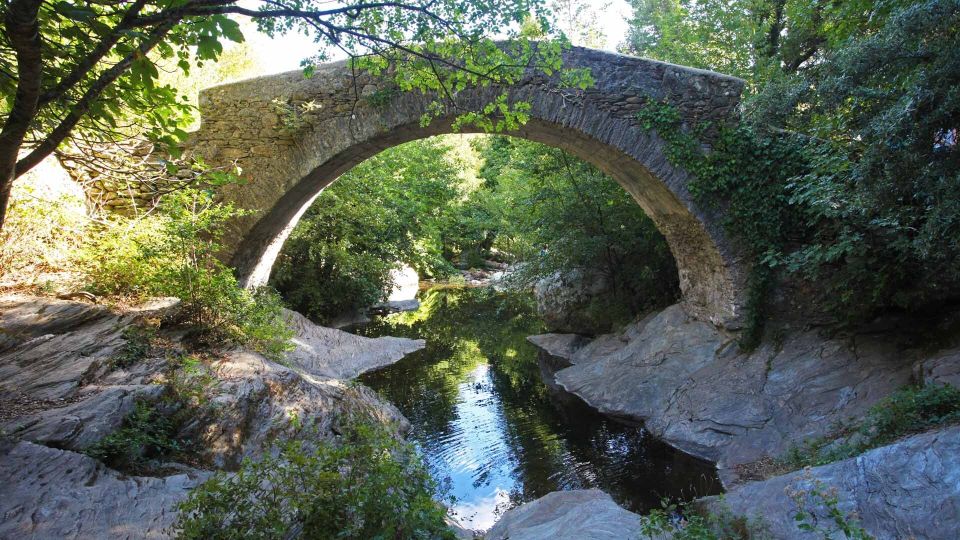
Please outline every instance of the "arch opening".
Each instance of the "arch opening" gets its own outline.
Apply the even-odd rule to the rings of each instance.
[[[326,65],[308,80],[297,72],[211,88],[201,95],[202,124],[193,146],[211,165],[237,163],[251,183],[226,189],[224,197],[240,207],[254,210],[256,214],[236,220],[226,233],[227,255],[245,286],[266,284],[272,266],[292,228],[321,191],[347,170],[389,147],[430,136],[451,133],[453,118],[438,118],[425,127],[419,121],[432,102],[432,97],[413,93],[398,93],[385,103],[373,103],[356,95],[356,87],[371,95],[386,83],[373,79],[358,80],[344,63]],[[693,317],[733,328],[739,327],[745,275],[736,246],[728,240],[716,211],[698,205],[687,189],[689,174],[667,161],[664,140],[641,126],[634,116],[646,99],[672,102],[689,122],[722,120],[733,113],[743,81],[709,72],[574,47],[565,54],[566,65],[591,68],[597,85],[586,91],[563,89],[534,76],[507,89],[512,100],[530,103],[529,121],[518,130],[502,133],[560,148],[596,166],[627,190],[665,236],[678,267],[683,304]],[[471,110],[499,95],[501,88],[466,89],[459,97],[461,105]],[[277,103],[311,103],[310,111],[291,128],[278,116]]]

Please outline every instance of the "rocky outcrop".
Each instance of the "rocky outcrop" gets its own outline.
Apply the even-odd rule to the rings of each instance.
[[[557,272],[539,280],[534,287],[537,311],[548,330],[555,332],[578,333],[593,335],[611,331],[611,321],[604,317],[604,312],[597,307],[611,294],[608,280],[598,271],[579,268],[564,272]]]
[[[297,312],[286,311],[287,322],[295,331],[294,344],[296,348],[285,355],[285,362],[295,368],[318,378],[352,379],[365,372],[392,364],[409,354],[425,347],[425,340],[393,337],[368,338],[331,328],[319,326]]]
[[[296,329],[295,348],[281,365],[249,350],[228,351],[215,360],[197,364],[189,374],[176,364],[184,353],[177,329],[159,331],[163,347],[154,347],[130,364],[116,361],[132,337],[124,331],[134,324],[154,324],[176,305],[174,301],[154,302],[118,312],[90,304],[35,297],[0,297],[0,433],[6,437],[0,460],[0,537],[71,538],[147,538],[168,536],[163,532],[174,520],[176,503],[207,473],[161,477],[127,477],[76,451],[83,450],[119,429],[140,400],[155,401],[160,409],[168,406],[157,399],[178,393],[177,385],[202,389],[201,403],[189,403],[195,414],[179,427],[178,441],[193,441],[197,450],[190,463],[228,470],[271,449],[273,442],[292,437],[314,442],[335,434],[349,416],[372,417],[406,431],[409,425],[396,408],[380,400],[372,390],[342,380],[390,363],[423,346],[423,341],[394,338],[364,338],[316,326],[293,312],[288,314]],[[163,470],[193,470],[180,464],[159,464]]]
[[[751,354],[740,353],[732,336],[707,323],[692,319],[678,304],[627,327],[622,333],[602,336],[592,340],[560,335],[533,336],[529,340],[551,355],[553,365],[570,365],[556,373],[556,383],[606,413],[642,421],[652,433],[688,453],[716,462],[726,486],[739,482],[738,466],[785,452],[792,444],[826,433],[833,424],[858,416],[883,397],[911,381],[915,371],[923,371],[930,378],[946,381],[957,375],[956,352],[944,351],[925,359],[918,351],[903,350],[888,336],[856,336],[849,338],[826,338],[814,331],[796,332],[785,337],[781,343],[766,343]]]
[[[514,508],[506,512],[484,537],[488,540],[541,540],[545,539],[568,540],[621,540],[639,535],[641,517],[618,506],[607,493],[595,489],[554,492],[541,498]]]
[[[208,473],[196,471],[161,478],[125,476],[84,455],[30,443],[3,441],[0,447],[0,538],[75,539],[117,538],[124,539],[167,538],[176,519],[176,505],[187,496],[188,491],[206,478]]]
[[[833,532],[836,538],[844,537],[836,527],[822,498],[837,496],[837,507],[844,515],[854,517],[865,530],[878,539],[956,539],[960,518],[960,426],[914,436],[891,445],[871,450],[858,457],[741,486],[718,498],[706,499],[700,503],[707,509],[760,518],[753,521],[756,527],[777,539],[821,539],[824,535],[801,531],[795,518],[800,504],[812,517],[806,521]]]
[[[211,367],[217,381],[210,391],[210,405],[184,429],[183,435],[196,441],[200,460],[217,468],[232,470],[238,468],[244,458],[256,458],[275,441],[296,439],[308,442],[334,436],[349,417],[374,418],[386,424],[395,425],[402,432],[410,428],[408,422],[394,406],[381,400],[368,388],[335,379],[323,379],[278,364],[249,351],[233,351]]]

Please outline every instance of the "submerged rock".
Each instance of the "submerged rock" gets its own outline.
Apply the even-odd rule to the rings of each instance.
[[[550,334],[528,338],[556,360],[551,364],[571,366],[556,372],[556,383],[605,413],[643,421],[650,432],[683,451],[717,463],[724,483],[729,486],[739,482],[738,466],[781,454],[795,443],[827,433],[834,424],[863,414],[870,406],[912,380],[917,352],[901,350],[892,339],[881,336],[828,339],[811,330],[787,336],[780,345],[768,343],[748,355],[739,351],[730,334],[688,316],[678,304],[627,327],[622,333],[600,336],[593,340]],[[954,353],[941,352],[926,363],[928,376],[950,381],[957,370]]]
[[[756,526],[775,539],[822,539],[824,535],[801,531],[795,518],[798,508],[796,497],[813,517],[807,521],[833,531],[837,538],[844,537],[836,527],[824,501],[825,497],[838,497],[837,509],[847,516],[853,516],[867,532],[879,539],[910,538],[919,540],[956,538],[960,521],[960,426],[914,436],[890,445],[868,451],[860,456],[759,482],[748,483],[731,490],[721,498],[709,498],[701,501],[702,506],[715,512],[728,512],[753,518],[757,515]]]
[[[608,494],[596,489],[555,492],[507,511],[483,538],[490,540],[621,540],[625,538],[638,537],[641,517],[618,506]]]

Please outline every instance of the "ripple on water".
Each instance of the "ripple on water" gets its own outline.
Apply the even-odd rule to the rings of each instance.
[[[434,477],[449,486],[449,494],[456,498],[450,510],[466,527],[488,529],[505,509],[557,490],[597,487],[611,494],[620,504],[639,513],[659,505],[663,497],[684,500],[721,491],[713,466],[672,449],[652,438],[640,427],[621,424],[602,416],[575,397],[549,388],[542,380],[536,351],[524,338],[542,330],[530,305],[502,295],[476,289],[450,289],[421,292],[421,311],[381,319],[363,331],[367,335],[396,335],[427,339],[427,347],[392,366],[363,376],[361,381],[381,393],[404,413],[414,426],[409,438],[419,447]]]

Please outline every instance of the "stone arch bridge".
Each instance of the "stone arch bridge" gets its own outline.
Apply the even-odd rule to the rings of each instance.
[[[438,118],[424,128],[419,121],[433,98],[417,93],[388,92],[391,83],[363,74],[356,75],[344,62],[323,65],[310,79],[298,71],[238,82],[205,90],[200,94],[201,127],[192,140],[191,149],[212,166],[240,165],[246,184],[227,187],[225,199],[254,212],[231,223],[223,239],[229,258],[245,286],[265,284],[282,244],[304,211],[326,186],[353,166],[387,148],[419,138],[450,132],[453,118]],[[734,328],[740,320],[746,270],[715,212],[696,203],[688,191],[689,173],[667,162],[663,140],[637,123],[635,115],[647,99],[665,100],[677,107],[686,123],[725,121],[735,114],[744,82],[721,74],[573,46],[563,54],[566,67],[589,68],[597,84],[586,91],[560,88],[555,80],[533,73],[508,89],[510,98],[531,103],[530,120],[522,128],[508,134],[559,147],[597,166],[623,186],[653,220],[667,239],[677,263],[684,305],[693,317]],[[501,87],[461,91],[457,101],[467,106],[481,105],[502,92]]]

